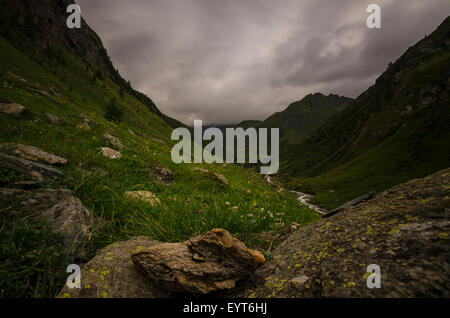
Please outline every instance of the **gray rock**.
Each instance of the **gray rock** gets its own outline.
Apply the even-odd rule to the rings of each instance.
[[[129,198],[129,199],[141,201],[149,203],[152,207],[155,207],[161,205],[161,202],[159,198],[158,198],[152,193],[148,191],[144,191],[140,190],[142,191],[128,191],[124,193],[125,197]]]
[[[83,120],[83,122],[88,124],[92,122],[92,120],[90,118],[83,114],[80,114],[78,117]]]
[[[4,212],[14,217],[19,217],[47,223],[52,231],[62,233],[65,247],[68,249],[68,255],[72,257],[85,257],[87,252],[87,247],[84,243],[84,240],[93,229],[95,223],[92,218],[89,211],[85,208],[81,201],[73,196],[70,190],[62,189],[54,189],[40,190],[34,193],[18,189],[0,189],[0,197],[5,200],[17,202]]]
[[[0,153],[0,165],[8,167],[20,173],[26,174],[43,183],[47,183],[56,179],[64,177],[63,173],[57,169],[47,165],[39,163],[16,157],[3,154]]]
[[[225,186],[229,185],[229,180],[225,177],[223,175],[211,172],[208,170],[202,168],[196,167],[194,167],[194,171],[198,171],[203,173],[209,178]]]
[[[326,219],[322,219],[299,229],[293,233],[275,249],[272,260],[257,270],[245,293],[232,296],[237,297],[249,296],[260,298],[273,297],[294,298],[317,297],[380,297],[384,298],[399,297],[450,297],[449,270],[450,251],[449,246],[450,218],[449,200],[450,194],[450,168],[425,178],[412,180],[380,193],[370,200],[360,204],[348,207],[339,213]],[[367,271],[370,264],[379,264],[381,271],[381,288],[367,288],[367,281],[370,275]]]
[[[142,273],[138,269],[132,262],[131,258],[131,254],[138,252],[143,249],[149,248],[158,243],[147,237],[136,237],[127,241],[117,242],[106,247],[98,251],[95,257],[82,267],[81,276],[81,289],[71,289],[66,286],[60,292],[57,297],[62,298],[162,298],[168,296],[158,286]]]
[[[164,184],[170,184],[170,183],[173,179],[173,175],[171,170],[167,168],[160,166],[156,166],[155,165],[154,170],[156,174],[156,180]]]
[[[120,140],[116,137],[113,136],[109,134],[104,134],[103,136],[103,140],[109,145],[119,150],[125,149],[124,148],[124,147]]]
[[[32,146],[25,145],[19,144],[12,144],[0,144],[0,149],[18,156],[24,159],[41,162],[47,164],[53,165],[57,164],[62,165],[67,164],[67,160],[61,157],[54,155],[48,153],[36,147]]]
[[[119,152],[107,147],[104,147],[100,148],[100,153],[101,151],[102,155],[107,157],[111,159],[118,159],[122,157],[122,154]]]
[[[19,104],[13,103],[0,103],[0,113],[4,113],[4,114],[17,117],[21,116],[25,113],[26,109],[25,107]]]
[[[54,124],[58,124],[60,123],[60,119],[57,115],[49,114],[51,113],[46,113],[47,116],[51,123],[52,122]]]
[[[159,143],[163,145],[167,145],[166,144],[163,140],[156,138],[150,137],[151,140]]]

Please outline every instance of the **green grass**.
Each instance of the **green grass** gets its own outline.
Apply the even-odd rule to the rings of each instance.
[[[120,88],[105,75],[92,81],[97,70],[86,65],[57,45],[49,58],[34,58],[24,54],[9,42],[0,36],[0,98],[24,105],[29,113],[20,119],[0,114],[0,141],[32,145],[68,159],[68,165],[59,168],[65,175],[65,180],[52,182],[47,188],[70,188],[91,212],[102,221],[91,237],[92,244],[97,248],[138,235],[147,235],[157,240],[170,242],[181,241],[217,227],[223,228],[236,235],[269,231],[283,231],[283,226],[295,222],[303,225],[318,219],[318,215],[299,203],[292,193],[279,193],[258,174],[236,165],[213,165],[173,164],[170,155],[171,147],[170,135],[173,128],[126,91],[121,98]],[[67,261],[59,256],[58,236],[49,232],[45,225],[24,223],[20,219],[1,217],[0,222],[1,235],[0,272],[0,289],[2,297],[53,297],[62,286]],[[118,137],[125,146],[122,159],[112,160],[102,156],[98,149],[105,145],[101,138],[106,132]],[[152,208],[147,204],[126,199],[124,191],[147,190],[155,194],[162,202],[161,206]],[[152,175],[154,165],[166,166],[174,173],[171,185],[159,184]],[[193,170],[196,165],[225,176],[231,183],[225,187]],[[12,182],[27,179],[6,168],[0,168],[0,187],[11,187]],[[114,98],[122,113],[119,123],[108,121],[105,117],[108,103]],[[48,96],[31,91],[27,85],[46,91],[52,86],[60,97]],[[83,113],[93,120],[90,132],[79,127],[84,121],[78,117]],[[46,118],[46,112],[61,117],[61,124],[53,124]],[[165,145],[157,141],[151,138],[163,139]],[[8,206],[0,206],[1,214]],[[25,83],[15,76],[25,78]],[[137,136],[129,132],[131,128]]]

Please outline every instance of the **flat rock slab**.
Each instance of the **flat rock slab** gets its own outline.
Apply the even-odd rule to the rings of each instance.
[[[13,103],[0,103],[0,113],[6,114],[7,115],[19,117],[25,113],[26,109],[25,107],[19,104]]]
[[[27,191],[20,189],[0,189],[0,199],[15,203],[9,209],[4,212],[14,217],[19,217],[47,223],[53,231],[62,233],[65,245],[68,249],[68,255],[75,257],[84,257],[86,253],[86,246],[83,246],[83,241],[92,230],[95,224],[89,212],[80,200],[76,198],[72,195],[70,190],[62,189],[56,189],[40,190],[36,192]]]
[[[8,143],[6,144],[0,144],[0,149],[9,153],[12,153],[24,159],[40,162],[45,164],[56,165],[63,165],[67,164],[67,160],[63,158],[46,152],[36,147],[20,144],[14,144]]]
[[[163,298],[168,296],[147,277],[139,271],[137,267],[132,263],[131,254],[138,252],[143,249],[147,249],[159,243],[147,237],[136,237],[127,241],[117,242],[106,247],[98,251],[95,257],[83,266],[81,273],[81,289],[71,289],[65,286],[58,295],[59,298]]]
[[[43,164],[31,161],[21,158],[3,154],[0,153],[0,165],[8,167],[18,172],[32,177],[38,181],[43,183],[47,183],[54,180],[58,178],[63,178],[64,174],[59,170],[53,167]]]
[[[162,243],[130,255],[133,261],[152,281],[158,282],[165,291],[172,293],[205,294],[216,291],[230,290],[235,288],[237,282],[248,278],[265,259],[261,253],[249,249],[240,241],[232,237],[230,233],[222,229],[215,229],[203,235],[198,236],[181,243]]]
[[[111,159],[118,159],[122,157],[122,154],[119,152],[110,148],[106,147],[102,147],[101,149],[100,147],[100,151],[102,155],[107,157]]]
[[[206,176],[211,179],[225,186],[229,185],[229,181],[227,178],[220,174],[215,173],[205,169],[197,167],[194,167],[194,171],[198,171],[203,173]]]
[[[449,270],[450,250],[449,240],[450,224],[450,168],[422,179],[412,180],[377,195],[369,201],[347,208],[335,215],[301,228],[292,234],[275,249],[272,261],[257,270],[245,293],[233,297],[383,297],[450,297],[450,274]],[[367,281],[371,273],[366,272],[370,264],[379,264],[381,272],[381,288],[367,288]]]
[[[113,136],[109,134],[104,134],[103,137],[103,141],[104,139],[105,143],[114,148],[121,150],[125,148],[124,146],[118,138]]]
[[[148,203],[153,207],[161,205],[161,203],[160,199],[155,196],[152,192],[146,191],[128,191],[124,194],[128,199],[143,201]]]

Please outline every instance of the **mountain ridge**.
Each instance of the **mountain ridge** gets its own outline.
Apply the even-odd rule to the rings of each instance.
[[[251,127],[258,128],[280,128],[280,152],[282,157],[288,152],[290,148],[298,144],[309,136],[323,124],[329,117],[345,108],[354,101],[353,99],[346,97],[333,94],[325,95],[321,93],[308,94],[300,100],[290,104],[284,110],[274,113],[263,121],[250,120],[244,121],[234,127],[240,127],[246,129]]]
[[[449,86],[448,75],[450,71],[450,18],[446,18],[434,32],[410,48],[377,79],[375,84],[362,93],[348,108],[334,115],[313,134],[285,157],[281,159],[281,172],[285,181],[290,181],[293,187],[317,194],[315,203],[322,203],[328,208],[333,208],[349,199],[373,190],[379,191],[414,177],[422,177],[450,165],[450,155],[445,145],[449,143],[450,132],[448,128],[449,112]],[[367,178],[374,182],[369,183]]]
[[[58,54],[58,46],[62,47],[79,58],[100,77],[107,76],[117,84],[121,95],[126,91],[132,95],[150,110],[167,122],[174,128],[186,126],[182,123],[162,113],[150,97],[132,88],[131,83],[123,78],[113,64],[99,36],[89,26],[82,17],[81,22],[81,29],[69,29],[66,24],[66,20],[69,15],[66,10],[70,4],[75,4],[74,0],[43,0],[38,2],[30,0],[13,1],[1,0],[0,5],[2,9],[1,24],[2,35],[7,38],[14,39],[14,45],[31,56],[45,57],[52,50]]]

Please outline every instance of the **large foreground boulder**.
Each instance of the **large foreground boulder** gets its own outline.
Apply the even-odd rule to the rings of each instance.
[[[237,282],[248,278],[259,265],[265,262],[264,256],[258,252],[247,248],[243,243],[232,237],[230,233],[222,229],[214,229],[206,234],[192,238],[182,243],[162,243],[130,255],[133,261],[151,280],[159,283],[166,292],[175,293],[204,294],[216,291],[230,290],[236,287]]]
[[[258,270],[246,292],[237,296],[258,297],[450,297],[450,243],[449,239],[450,225],[450,168],[440,172],[423,179],[410,181],[390,189],[359,205],[349,207],[335,215],[302,228],[295,232],[274,251],[274,259]],[[380,278],[381,288],[368,288],[367,281],[374,282],[374,277],[367,267],[372,264],[378,265],[381,271]]]
[[[93,230],[95,223],[89,212],[80,200],[73,196],[70,190],[51,189],[34,192],[18,189],[0,189],[0,199],[5,202],[11,202],[10,208],[3,212],[13,217],[19,217],[33,221],[46,222],[53,231],[62,234],[65,246],[68,250],[68,255],[72,258],[84,258],[88,252],[84,240]]]
[[[174,296],[174,294],[204,294],[214,291],[220,291],[233,289],[238,281],[248,278],[261,263],[265,262],[264,256],[259,252],[246,248],[244,244],[234,238],[226,231],[222,229],[215,229],[204,235],[198,236],[181,243],[160,243],[146,237],[136,237],[127,241],[117,242],[98,251],[95,257],[83,266],[81,273],[81,289],[69,288],[65,286],[57,297],[88,298],[158,298]]]
[[[144,276],[132,262],[131,255],[143,249],[148,248],[158,243],[148,237],[136,237],[127,241],[117,242],[106,247],[98,251],[95,257],[83,266],[81,273],[81,289],[74,288],[72,289],[65,286],[57,296],[63,298],[158,298],[167,297],[167,294],[162,291],[151,280]]]

